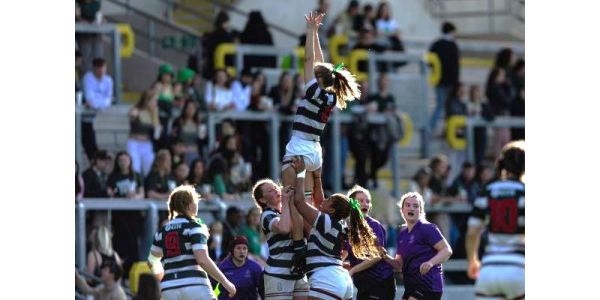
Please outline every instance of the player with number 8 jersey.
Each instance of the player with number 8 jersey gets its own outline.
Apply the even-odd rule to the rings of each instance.
[[[153,272],[160,281],[162,298],[166,300],[175,299],[216,299],[208,275],[218,281],[227,291],[232,298],[236,292],[235,287],[222,273],[208,255],[207,242],[209,234],[206,225],[202,224],[197,217],[198,204],[200,197],[191,185],[182,185],[173,190],[168,200],[169,222],[155,234],[148,259],[150,265]]]
[[[497,171],[499,179],[488,183],[484,188],[480,196],[475,200],[473,210],[469,219],[466,244],[467,258],[469,263],[468,274],[470,278],[477,279],[475,287],[476,299],[525,299],[525,185],[522,179],[525,171],[525,158],[524,141],[515,141],[504,146],[497,160]],[[488,234],[488,243],[480,263],[477,253],[479,247],[480,237],[485,225],[487,226]]]

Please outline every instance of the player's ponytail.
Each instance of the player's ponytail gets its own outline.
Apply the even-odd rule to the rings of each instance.
[[[356,81],[356,77],[351,73],[348,70],[344,69],[342,64],[342,66],[336,67],[333,71],[334,80],[332,89],[335,93],[337,97],[337,106],[341,109],[347,108],[346,102],[355,100],[360,98],[361,94],[358,83]]]
[[[337,100],[336,106],[341,109],[346,108],[346,103],[360,98],[361,92],[355,76],[346,69],[344,68],[343,63],[334,67],[331,63],[318,63],[315,67],[315,76],[322,79],[323,87],[331,92],[335,93]]]
[[[351,198],[349,204],[351,208],[350,211],[349,242],[355,257],[360,259],[371,258],[379,256],[379,252],[377,242],[377,238],[370,227],[365,220],[363,215],[360,209],[360,205],[357,200]]]
[[[345,219],[349,217],[350,224],[349,227],[349,242],[356,258],[363,259],[378,256],[379,252],[377,244],[377,238],[370,227],[366,222],[360,210],[360,204],[354,199],[350,199],[344,195],[339,193],[331,196],[332,206],[335,210],[333,217],[339,219]]]

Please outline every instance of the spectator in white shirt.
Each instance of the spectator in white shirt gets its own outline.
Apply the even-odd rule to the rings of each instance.
[[[224,69],[216,69],[215,72],[214,79],[206,84],[204,94],[206,103],[209,110],[214,111],[222,111],[235,109],[236,105],[234,101],[232,90],[228,87],[228,76]]]
[[[391,14],[390,5],[389,3],[384,1],[379,4],[377,15],[377,18],[375,23],[378,34],[381,35],[388,36],[399,32],[399,27],[396,21],[392,18]]]
[[[253,79],[252,74],[248,68],[244,68],[241,73],[239,80],[235,80],[232,84],[231,88],[233,95],[233,100],[235,104],[235,111],[245,111],[248,107],[250,102],[251,94],[251,90]]]
[[[106,74],[106,63],[104,59],[100,58],[95,58],[92,63],[93,67],[92,71],[88,71],[83,78],[83,87],[85,103],[85,108],[96,110],[103,110],[107,108],[111,105],[113,93],[113,81],[111,77]],[[82,117],[82,143],[87,156],[90,160],[96,152],[98,148],[97,147],[93,125],[94,115],[90,115]]]
[[[95,58],[93,61],[93,70],[88,72],[84,75],[83,84],[86,107],[101,110],[110,106],[111,104],[113,92],[113,81],[111,77],[106,74],[106,63],[104,59],[100,58]]]

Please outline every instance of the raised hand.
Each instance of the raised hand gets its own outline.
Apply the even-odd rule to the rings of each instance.
[[[308,13],[310,14],[305,15],[305,19],[309,28],[315,28],[315,29],[322,25],[321,22],[325,14],[321,14],[315,11],[312,11]]]

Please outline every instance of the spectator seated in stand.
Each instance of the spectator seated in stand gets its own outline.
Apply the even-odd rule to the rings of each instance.
[[[233,200],[239,197],[233,194],[248,190],[250,184],[251,170],[250,164],[245,163],[237,147],[237,140],[232,136],[225,136],[218,149],[214,151],[209,160],[208,167],[208,176],[213,185],[214,192],[225,200]]]
[[[82,277],[78,273],[76,269],[75,274],[75,279],[76,287],[84,294],[94,296],[94,299],[103,300],[126,300],[127,298],[125,293],[120,284],[120,280],[123,275],[123,269],[118,263],[107,263],[101,267],[100,276],[102,284],[94,288],[90,287]]]
[[[177,186],[174,178],[171,173],[171,169],[172,165],[171,156],[168,150],[164,149],[158,151],[156,158],[153,164],[152,170],[146,178],[145,181],[145,188],[148,198],[159,200],[168,200],[170,192]]]
[[[231,110],[235,109],[235,104],[232,91],[229,86],[229,81],[227,73],[224,69],[216,69],[214,75],[213,80],[206,83],[205,87],[204,96],[207,107],[209,111],[222,111]]]
[[[108,197],[107,188],[108,172],[113,158],[104,150],[98,150],[95,155],[92,161],[92,165],[82,174],[85,186],[84,197],[87,198],[104,198]]]
[[[261,210],[257,207],[252,207],[248,212],[246,216],[246,224],[242,227],[241,232],[242,235],[247,238],[248,242],[249,256],[253,258],[256,261],[263,265],[267,263],[266,262],[261,255],[262,244],[264,239],[260,229],[261,228],[260,223]]]
[[[173,169],[173,176],[175,179],[177,187],[184,184],[188,184],[189,169],[188,165],[183,162],[179,162],[181,163],[176,164]]]
[[[334,21],[333,28],[336,34],[348,36],[349,38],[353,38],[357,37],[358,33],[355,25],[357,16],[359,15],[359,4],[357,0],[349,1],[346,10],[338,14]]]
[[[115,263],[120,266],[122,265],[122,261],[118,253],[114,250],[112,241],[113,235],[109,228],[106,226],[100,226],[93,229],[90,235],[91,237],[91,248],[87,255],[86,271],[90,274],[92,274],[97,277],[101,277],[101,270],[104,265],[108,265]]]
[[[396,21],[392,16],[391,12],[390,3],[386,1],[381,1],[379,5],[377,13],[377,17],[375,23],[377,34],[380,37],[387,38],[388,48],[393,51],[404,51],[404,47],[401,40],[401,33],[399,25]]]
[[[209,227],[210,236],[207,242],[208,246],[208,252],[210,257],[215,263],[219,262],[221,257],[225,255],[222,253],[223,233],[223,224],[219,221],[214,221]]]
[[[233,100],[235,104],[235,111],[245,111],[248,107],[250,103],[250,99],[252,92],[252,85],[253,77],[250,69],[246,68],[242,70],[239,80],[234,80],[231,86],[233,96]]]
[[[375,40],[375,33],[373,29],[364,28],[360,30],[358,42],[354,45],[353,49],[364,49],[370,52],[382,53],[387,50],[386,46],[379,43]],[[362,72],[366,72],[368,68],[367,67],[367,62],[363,61],[359,61],[358,65],[358,69]],[[383,72],[387,71],[386,63],[377,62],[377,72]]]

